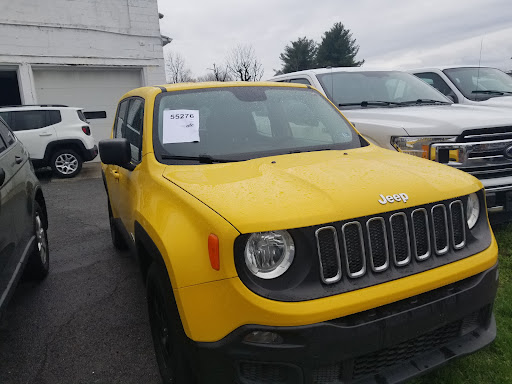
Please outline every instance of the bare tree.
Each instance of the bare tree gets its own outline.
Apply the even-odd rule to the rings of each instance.
[[[226,67],[217,65],[218,64],[213,63],[213,68],[208,68],[209,72],[205,75],[198,77],[197,80],[202,82],[205,81],[214,81],[223,82],[230,81],[232,80],[230,75]]]
[[[227,59],[227,69],[235,80],[246,81],[258,81],[263,77],[264,70],[261,64],[256,57],[253,47],[249,45],[240,45],[233,49],[233,50]]]
[[[213,64],[213,68],[208,69],[212,72],[212,73],[215,79],[215,81],[219,81],[223,82],[230,81],[232,80],[229,72],[227,67],[221,66],[219,66],[214,63]]]
[[[168,52],[165,58],[165,69],[167,81],[170,83],[190,82],[195,80],[192,77],[190,69],[186,68],[184,58],[178,53]]]

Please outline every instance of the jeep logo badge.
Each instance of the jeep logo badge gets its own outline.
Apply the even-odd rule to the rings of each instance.
[[[511,159],[512,159],[512,145],[510,146],[509,146],[504,150],[504,154],[506,158]]]
[[[381,199],[378,200],[379,203],[383,205],[387,204],[388,202],[390,203],[399,202],[401,201],[405,203],[409,198],[407,194],[403,193],[398,193],[400,194],[389,195],[385,196],[381,194],[379,195]],[[512,151],[512,145],[511,148],[511,153]]]

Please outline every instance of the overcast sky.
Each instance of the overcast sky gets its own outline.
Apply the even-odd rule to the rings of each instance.
[[[164,55],[169,51],[181,54],[194,77],[206,74],[213,63],[223,64],[232,49],[241,43],[252,45],[265,70],[264,79],[273,75],[282,66],[279,56],[287,44],[305,36],[320,43],[323,34],[337,22],[342,22],[352,33],[360,48],[357,60],[365,59],[364,67],[404,68],[440,64],[478,64],[482,45],[481,64],[495,66],[504,70],[512,70],[512,0],[437,0],[427,1],[395,0],[391,1],[371,0],[348,1],[344,0],[261,0],[257,2],[246,2],[238,0],[203,0],[181,1],[158,0],[159,11],[166,16],[160,20],[161,32],[174,40],[164,48]]]

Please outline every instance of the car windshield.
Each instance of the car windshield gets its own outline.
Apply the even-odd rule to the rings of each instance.
[[[449,99],[433,88],[411,74],[397,71],[386,71],[336,72],[335,71],[316,75],[327,95],[335,104],[344,109],[374,107],[393,107],[402,105],[420,105],[432,103],[450,103]]]
[[[367,144],[333,106],[315,90],[304,88],[241,86],[198,89],[163,93],[157,96],[155,103],[156,115],[154,130],[154,147],[157,158],[165,163],[196,162],[227,162],[274,155],[321,150],[342,150],[360,147]]]
[[[466,98],[477,101],[487,100],[492,97],[507,96],[512,95],[512,77],[497,69],[493,68],[463,67],[465,68],[457,68],[445,69],[444,72]]]

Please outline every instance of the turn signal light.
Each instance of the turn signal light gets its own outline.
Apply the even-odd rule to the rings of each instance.
[[[219,240],[217,236],[213,234],[210,234],[208,238],[208,248],[211,267],[216,270],[220,270],[219,244]]]

